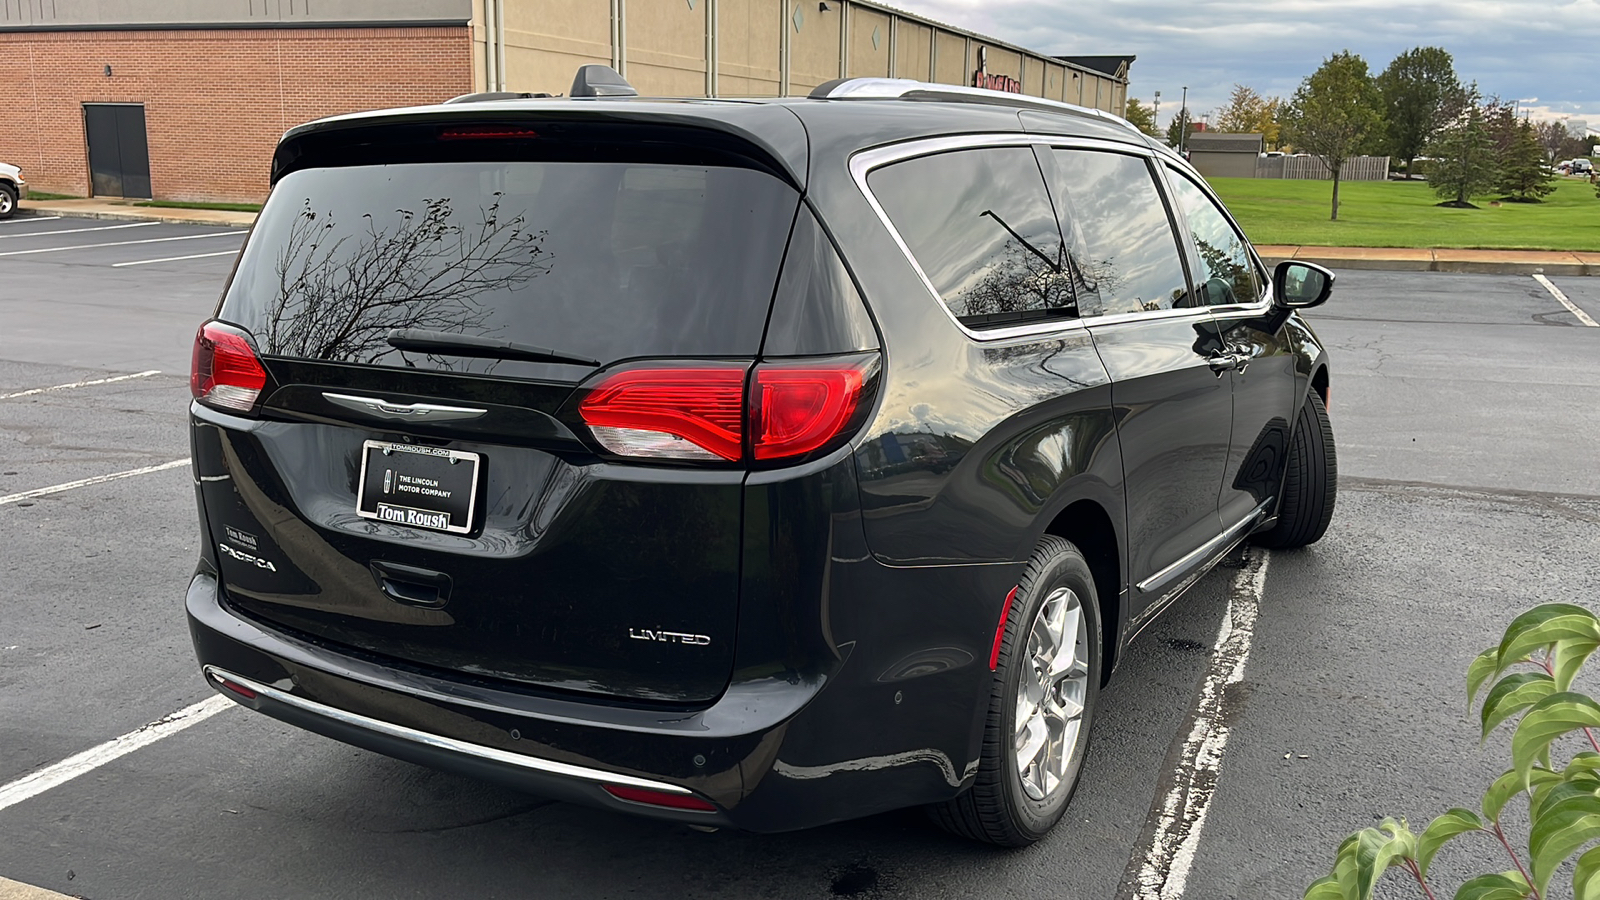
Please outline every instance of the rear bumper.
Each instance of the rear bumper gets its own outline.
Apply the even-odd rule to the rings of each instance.
[[[297,727],[386,755],[491,781],[496,781],[556,799],[595,805],[637,807],[648,814],[659,811],[656,807],[620,800],[605,791],[603,785],[632,788],[697,800],[693,792],[675,784],[520,754],[395,724],[300,697],[288,691],[262,684],[209,664],[203,669],[213,687],[234,701]],[[720,812],[673,809],[672,817],[713,825],[722,819]]]
[[[712,706],[696,711],[655,710],[508,691],[492,683],[457,680],[354,655],[268,628],[229,609],[219,597],[216,579],[199,573],[190,584],[185,603],[197,655],[211,685],[228,698],[297,727],[380,753],[556,799],[659,819],[764,832],[793,830],[948,798],[971,782],[976,746],[971,730],[975,709],[956,712],[949,692],[976,700],[987,695],[987,668],[926,679],[918,692],[948,682],[920,713],[890,697],[913,684],[873,684],[870,692],[840,671],[810,679],[772,678],[733,684]],[[605,791],[606,784],[709,800],[716,810],[677,809],[623,800]],[[908,717],[899,729],[862,708],[880,703]],[[253,698],[221,686],[219,678],[230,680],[256,694]]]

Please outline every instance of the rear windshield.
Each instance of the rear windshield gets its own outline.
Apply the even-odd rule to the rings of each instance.
[[[251,331],[265,355],[361,364],[500,374],[554,373],[545,365],[396,351],[386,341],[390,329],[417,329],[519,342],[605,362],[631,357],[753,355],[757,352],[798,195],[772,176],[739,168],[579,162],[455,162],[301,170],[283,177],[263,210],[218,316]]]

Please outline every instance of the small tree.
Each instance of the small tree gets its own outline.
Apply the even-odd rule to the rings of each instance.
[[[1539,122],[1535,127],[1537,138],[1546,156],[1547,161],[1553,162],[1559,158],[1562,148],[1568,137],[1566,125],[1562,122],[1551,120]]]
[[[1346,50],[1327,59],[1317,71],[1303,80],[1283,114],[1284,139],[1299,149],[1319,157],[1331,171],[1333,182],[1331,220],[1338,219],[1340,175],[1345,162],[1358,151],[1382,122],[1377,106],[1378,98],[1364,60]]]
[[[1144,105],[1136,98],[1130,97],[1127,102],[1124,115],[1125,119],[1145,134],[1152,136],[1159,136],[1155,123],[1153,108]]]
[[[1166,137],[1168,145],[1174,148],[1187,145],[1188,139],[1194,132],[1194,123],[1187,109],[1183,107],[1168,126]]]
[[[1430,155],[1436,157],[1428,172],[1429,185],[1443,201],[1440,205],[1473,209],[1470,197],[1490,190],[1496,182],[1496,154],[1477,89],[1474,85],[1460,90],[1450,102],[1450,119],[1429,147]]]
[[[1499,157],[1495,189],[1506,194],[1507,198],[1519,202],[1541,202],[1542,198],[1555,190],[1555,176],[1547,167],[1544,151],[1534,126],[1525,121],[1514,125],[1514,135],[1509,146]]]
[[[1263,97],[1260,93],[1245,85],[1235,84],[1227,104],[1217,111],[1215,131],[1227,133],[1262,133],[1266,146],[1277,147],[1280,138],[1278,116],[1282,103],[1279,99]]]
[[[1376,80],[1386,122],[1385,145],[1390,154],[1406,162],[1407,179],[1411,177],[1412,163],[1443,125],[1447,102],[1452,93],[1460,89],[1459,81],[1454,71],[1451,54],[1439,47],[1418,47],[1397,56]]]

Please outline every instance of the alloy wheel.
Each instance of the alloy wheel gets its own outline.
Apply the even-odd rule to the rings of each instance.
[[[1058,587],[1045,598],[1027,635],[1016,699],[1015,729],[1013,741],[1017,770],[1025,794],[1034,801],[1044,801],[1060,788],[1080,743],[1088,686],[1088,641],[1087,624],[1079,596],[1068,587]]]

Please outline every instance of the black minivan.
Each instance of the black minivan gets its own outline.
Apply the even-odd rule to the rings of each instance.
[[[920,804],[951,831],[1006,846],[1036,841],[1060,818],[1076,784],[1099,691],[1131,637],[1242,540],[1289,548],[1318,540],[1334,511],[1335,472],[1326,353],[1296,310],[1325,300],[1332,273],[1292,261],[1269,273],[1205,182],[1181,159],[1112,115],[1019,95],[890,79],[841,79],[801,99],[649,101],[591,71],[569,98],[494,97],[324,119],[288,131],[273,156],[273,189],[193,357],[192,446],[204,550],[185,603],[206,679],[239,704],[348,743],[576,802],[700,825],[780,832]]]

